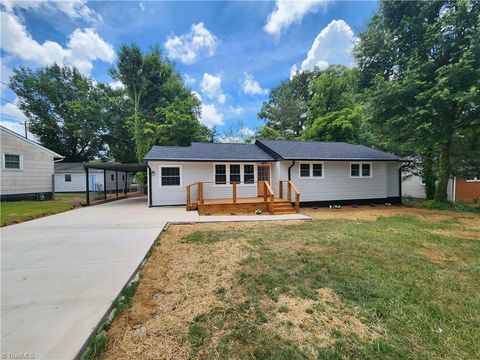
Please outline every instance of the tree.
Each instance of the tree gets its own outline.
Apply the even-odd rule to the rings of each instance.
[[[100,85],[105,93],[103,99],[106,110],[106,118],[105,122],[106,132],[104,139],[108,147],[107,156],[117,162],[132,163],[136,162],[136,156],[134,151],[135,145],[133,138],[131,129],[132,125],[131,121],[131,117],[133,110],[133,102],[127,95],[124,89],[115,90],[106,85]]]
[[[134,107],[132,120],[137,159],[142,162],[144,156],[153,144],[188,145],[191,141],[207,139],[208,130],[198,120],[200,113],[198,100],[183,83],[180,74],[175,70],[174,66],[162,57],[159,48],[155,47],[145,54],[133,43],[131,46],[122,45],[118,54],[118,62],[116,67],[111,70],[112,76],[119,79],[126,87],[128,93],[133,101]]]
[[[77,69],[55,64],[34,70],[27,67],[14,68],[9,86],[16,94],[19,100],[19,107],[27,116],[29,124],[29,129],[38,139],[41,144],[64,156],[66,161],[88,161],[95,157],[104,156],[105,152],[103,134],[104,136],[104,109],[101,90],[90,79],[83,76]]]
[[[465,161],[473,155],[469,152],[455,151],[465,147],[466,138],[464,134],[472,132],[478,134],[480,127],[480,57],[480,7],[478,1],[439,1],[421,2],[397,1],[382,3],[379,11],[371,20],[366,31],[360,35],[360,40],[355,50],[355,55],[359,66],[361,84],[368,89],[371,118],[377,132],[393,149],[398,148],[427,158],[434,157],[437,164],[435,200],[446,200],[448,180],[454,170],[454,153],[458,154]]]
[[[305,131],[301,139],[308,140],[333,141],[339,141],[351,143],[359,143],[363,140],[362,135],[363,131],[362,126],[364,114],[362,105],[358,105],[351,108],[346,108],[339,110],[330,112],[322,116],[317,117],[314,121]]]
[[[283,134],[289,134],[294,137],[301,135],[306,121],[307,105],[311,97],[309,87],[312,80],[318,72],[318,68],[310,71],[300,72],[293,76],[291,80],[286,80],[280,83],[281,84],[271,90],[268,101],[264,102],[258,116],[261,119],[265,120],[268,127]]]
[[[275,140],[294,139],[294,137],[291,132],[281,132],[267,125],[265,125],[256,129],[255,134],[253,135],[251,140],[255,139],[264,140]]]

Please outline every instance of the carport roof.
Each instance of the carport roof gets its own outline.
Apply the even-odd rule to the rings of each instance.
[[[147,164],[141,163],[97,163],[93,164],[84,164],[84,169],[92,169],[107,170],[116,171],[131,172],[135,172],[146,171],[147,168]]]

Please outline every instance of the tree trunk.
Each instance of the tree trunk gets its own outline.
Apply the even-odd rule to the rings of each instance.
[[[428,149],[422,156],[422,177],[425,184],[425,191],[427,200],[433,200],[435,196],[436,188],[436,181],[437,179],[435,171],[435,158],[432,151]]]
[[[448,193],[447,193],[449,178],[450,178],[451,170],[450,154],[451,146],[450,141],[449,141],[443,145],[442,148],[439,161],[438,181],[435,196],[435,201],[448,201]]]

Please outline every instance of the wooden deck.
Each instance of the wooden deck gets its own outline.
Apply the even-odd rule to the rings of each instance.
[[[272,189],[268,181],[263,181],[258,189],[263,190],[262,194],[258,190],[258,197],[237,197],[237,184],[232,182],[232,197],[226,198],[211,198],[209,199],[204,197],[204,182],[198,182],[186,186],[187,196],[187,210],[198,210],[200,215],[211,215],[215,214],[232,215],[249,213],[253,214],[257,212],[275,214],[289,214],[299,212],[299,201],[300,195],[291,181],[279,181],[279,194],[283,194],[283,183],[286,183],[287,196],[284,198],[275,197]],[[197,186],[197,195],[192,199],[191,187]],[[294,193],[294,201],[291,200]]]

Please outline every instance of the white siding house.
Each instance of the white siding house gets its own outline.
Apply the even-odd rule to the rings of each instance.
[[[48,199],[52,197],[53,187],[54,161],[62,159],[62,156],[0,125],[1,143],[1,200],[9,200],[38,199],[43,198]]]
[[[226,199],[232,197],[232,181],[238,182],[236,192],[237,198],[253,198],[259,195],[258,180],[268,180],[276,197],[286,197],[286,186],[282,186],[284,194],[279,194],[280,189],[279,182],[291,180],[300,193],[300,205],[320,205],[352,203],[400,203],[400,173],[403,160],[397,156],[359,145],[340,143],[305,142],[285,141],[258,141],[254,144],[228,144],[194,143],[189,147],[154,147],[145,158],[149,168],[149,196],[150,206],[183,205],[187,204],[186,186],[198,182],[203,182],[203,199]],[[192,187],[191,197],[196,199],[198,188]]]
[[[65,193],[86,192],[86,173],[84,167],[84,163],[71,163],[59,162],[55,164],[55,192],[60,193]],[[105,175],[107,188],[107,191],[114,191],[116,188],[117,180],[119,190],[121,191],[130,185],[131,179],[124,171],[117,171],[105,170]],[[89,189],[93,191],[103,191],[104,187],[104,170],[90,169],[89,172]],[[115,179],[118,175],[118,180]]]

